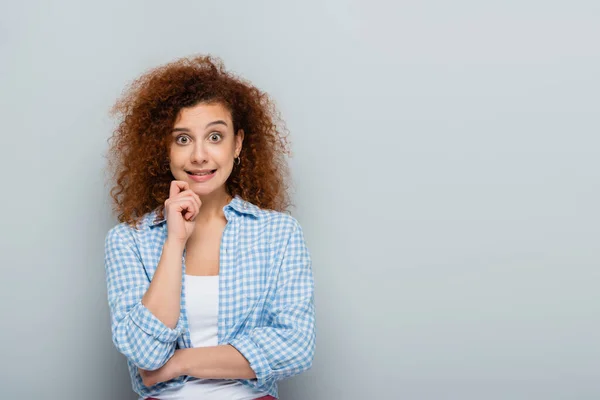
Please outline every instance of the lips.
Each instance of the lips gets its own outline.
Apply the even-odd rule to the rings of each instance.
[[[215,172],[216,170],[216,169],[214,170],[204,170],[195,172],[187,171],[186,172],[191,175],[198,176],[204,176],[209,175]]]
[[[208,170],[206,174],[205,171],[200,172],[204,174],[200,175],[197,175],[188,171],[185,171],[188,173],[189,179],[195,182],[201,183],[210,181],[212,178],[216,176],[215,172],[217,171],[215,170]]]

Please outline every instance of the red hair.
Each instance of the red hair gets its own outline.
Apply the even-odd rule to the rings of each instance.
[[[119,117],[119,123],[109,141],[108,161],[115,183],[110,192],[120,222],[136,225],[144,214],[162,206],[169,195],[170,182],[174,179],[169,167],[168,150],[170,134],[180,110],[201,103],[220,103],[231,112],[234,132],[243,129],[245,134],[243,146],[240,156],[241,164],[235,166],[225,186],[232,197],[237,195],[262,208],[285,212],[290,205],[288,190],[289,173],[284,154],[290,155],[287,131],[273,100],[266,94],[245,80],[226,71],[222,61],[214,56],[207,55],[180,59],[162,66],[152,69],[133,81],[113,107],[111,113]],[[159,214],[164,215],[161,207]]]

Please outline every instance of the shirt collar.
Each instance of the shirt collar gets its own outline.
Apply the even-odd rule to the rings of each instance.
[[[227,218],[228,216],[228,210],[232,209],[242,214],[252,215],[256,217],[260,211],[259,207],[249,202],[244,200],[237,194],[223,209],[224,212]],[[153,210],[149,215],[148,220],[149,227],[153,227],[162,223],[166,221],[166,215],[162,219],[157,217],[157,210]]]

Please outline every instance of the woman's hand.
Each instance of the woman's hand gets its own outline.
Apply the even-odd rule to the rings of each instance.
[[[195,228],[195,219],[199,212],[202,203],[199,197],[189,188],[189,184],[184,181],[173,180],[171,183],[169,197],[165,202],[165,214],[167,221],[168,234],[167,239],[178,241],[185,244]]]
[[[138,368],[140,375],[145,386],[149,387],[161,382],[165,382],[183,375],[180,360],[180,350],[176,350],[173,356],[169,359],[165,365],[158,369],[153,371],[149,371]]]

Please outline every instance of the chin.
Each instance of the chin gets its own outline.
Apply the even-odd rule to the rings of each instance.
[[[224,185],[220,185],[216,187],[212,184],[209,186],[205,184],[201,183],[194,182],[190,182],[190,189],[194,191],[198,196],[209,196],[219,191],[223,186]]]
[[[212,186],[210,187],[203,186],[203,184],[195,182],[190,182],[189,185],[190,185],[190,189],[193,190],[196,194],[201,195],[208,195],[214,192],[215,190]]]

